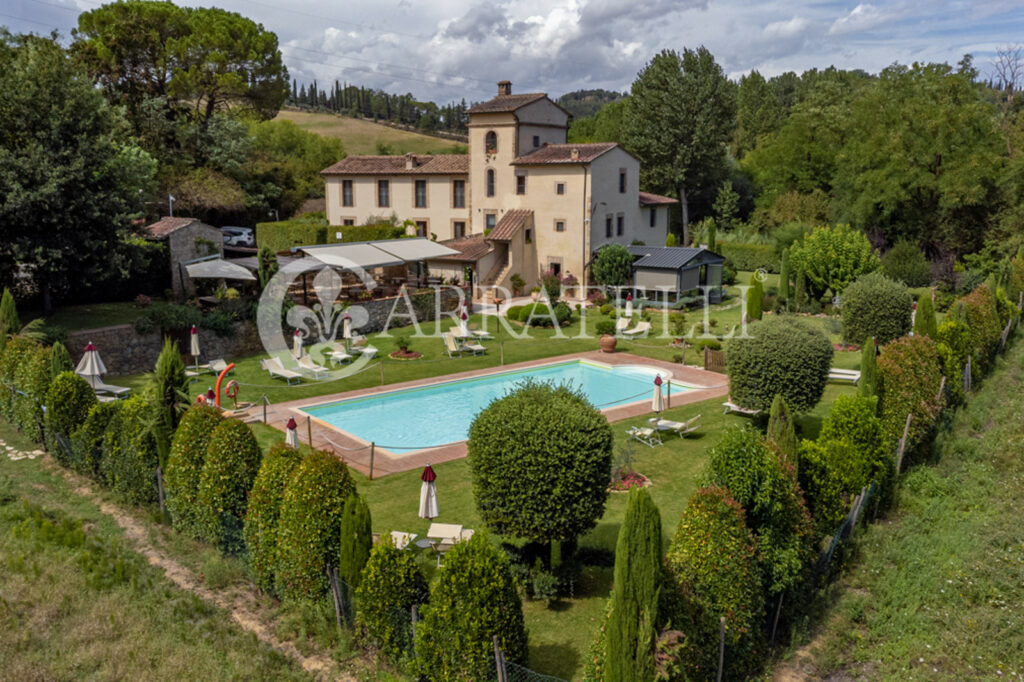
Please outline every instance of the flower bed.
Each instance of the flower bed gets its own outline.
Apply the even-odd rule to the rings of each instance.
[[[650,479],[643,475],[637,472],[619,472],[609,486],[609,491],[614,492],[628,492],[631,488],[638,487],[646,487],[651,485]]]

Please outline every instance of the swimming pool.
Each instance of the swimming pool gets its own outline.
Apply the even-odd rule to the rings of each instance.
[[[305,407],[301,411],[327,424],[394,453],[402,453],[449,444],[467,439],[470,425],[475,416],[493,400],[504,395],[517,384],[528,378],[536,380],[570,385],[581,390],[586,398],[600,409],[652,399],[656,369],[639,366],[610,366],[582,360],[564,362],[464,379]],[[676,395],[695,389],[672,381],[671,394]]]

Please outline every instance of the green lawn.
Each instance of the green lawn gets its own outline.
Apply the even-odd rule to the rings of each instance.
[[[323,113],[317,113],[289,110],[281,110],[275,120],[291,120],[303,129],[327,137],[334,137],[341,140],[347,155],[375,155],[379,153],[377,147],[378,143],[389,145],[392,153],[399,155],[410,152],[421,154],[454,153],[465,153],[464,145],[450,140],[421,134],[362,119]]]
[[[101,303],[66,306],[56,309],[53,314],[45,318],[48,324],[60,326],[69,331],[102,327],[131,323],[145,313],[145,309],[136,307],[130,302],[115,302],[113,303]],[[25,319],[41,317],[40,313],[30,313]]]
[[[802,633],[775,679],[1020,679],[1024,671],[1024,527],[1021,523],[1021,501],[1024,497],[1024,345],[1018,342],[964,409],[958,410],[948,430],[939,432],[932,461],[910,469],[898,494],[898,510],[856,535],[854,560],[840,582],[822,598],[818,627]]]

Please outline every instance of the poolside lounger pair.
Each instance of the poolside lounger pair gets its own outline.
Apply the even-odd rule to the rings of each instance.
[[[464,342],[460,344],[451,333],[445,333],[441,335],[445,344],[445,348],[450,358],[461,356],[464,352],[469,351],[475,355],[486,353],[486,348],[480,344],[475,342]]]
[[[699,427],[698,421],[701,415],[699,414],[694,417],[684,422],[675,421],[657,418],[652,418],[648,421],[656,431],[674,432],[681,438],[696,431]]]
[[[861,376],[861,372],[856,370],[849,370],[834,368],[830,368],[828,376],[828,380],[833,381],[849,381],[856,385],[858,384]]]
[[[279,357],[270,357],[260,361],[261,367],[268,372],[271,376],[285,379],[289,385],[294,381],[299,382],[302,378],[300,374],[284,367]]]
[[[651,447],[662,444],[662,439],[656,428],[634,426],[627,429],[627,440],[635,440]]]
[[[646,338],[651,330],[651,323],[647,321],[641,321],[632,329],[626,329],[619,332],[624,336],[630,338]]]

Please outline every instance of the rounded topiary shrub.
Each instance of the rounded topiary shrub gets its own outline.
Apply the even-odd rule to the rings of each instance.
[[[781,394],[792,411],[796,413],[806,412],[815,406],[823,394],[833,355],[832,345],[822,331],[805,320],[789,316],[773,317],[748,325],[748,337],[740,337],[730,340],[726,347],[727,372],[730,380],[730,394],[734,402],[743,407],[768,411],[776,395]]]
[[[63,372],[54,379],[47,392],[46,400],[47,410],[45,420],[45,427],[47,448],[52,452],[57,453],[61,447],[57,441],[57,437],[68,438],[86,419],[90,409],[98,402],[94,392],[85,380],[73,372]],[[13,344],[13,340],[8,345],[8,351]]]
[[[904,430],[908,413],[912,415],[907,446],[908,451],[926,441],[931,433],[942,404],[938,394],[942,376],[941,364],[936,343],[928,337],[915,336],[901,338],[885,346],[877,362],[878,379],[879,413],[888,446],[894,449]]]
[[[43,407],[51,380],[50,352],[48,348],[37,346],[26,351],[15,371],[15,386],[22,394],[15,395],[16,422],[24,435],[36,443],[43,443],[43,424],[44,416]],[[67,457],[59,450],[53,453],[63,464],[67,465]]]
[[[395,662],[412,653],[413,646],[411,622],[411,610],[413,606],[427,603],[429,595],[426,579],[418,566],[414,552],[397,549],[390,535],[386,535],[372,548],[356,592],[356,630],[361,643],[376,649],[388,659]]]
[[[974,349],[974,371],[983,375],[990,368],[999,347],[1002,331],[1002,324],[1000,320],[995,296],[987,286],[983,284],[970,293],[955,301],[949,312],[953,319],[967,324],[971,333],[971,343]]]
[[[686,597],[688,614],[664,614],[674,623],[689,623],[683,630],[689,646],[679,662],[687,679],[707,679],[718,667],[719,618],[726,617],[725,679],[743,679],[760,665],[763,646],[762,621],[764,607],[755,538],[746,525],[744,511],[724,487],[706,487],[696,491],[689,499],[665,559],[667,569]]]
[[[248,500],[248,494],[260,467],[261,451],[250,427],[243,422],[233,419],[224,419],[213,431],[210,437],[197,492],[197,527],[200,537],[218,545],[222,550],[233,553],[239,552],[244,546],[242,527]]]
[[[784,464],[756,430],[748,425],[728,430],[721,441],[711,449],[705,482],[728,489],[746,512],[747,525],[754,533],[759,547],[764,586],[770,595],[777,595],[796,584],[813,554],[813,525],[797,483],[795,467]]]
[[[505,555],[492,544],[486,533],[478,532],[469,541],[458,543],[446,555],[430,596],[430,603],[422,608],[423,618],[417,629],[416,649],[417,663],[422,674],[432,680],[483,680],[491,678],[494,664],[493,636],[497,636],[499,645],[506,659],[523,665],[527,659],[527,637],[520,598]]]
[[[284,598],[294,600],[319,597],[326,592],[328,585],[325,570],[326,565],[338,556],[340,535],[339,530],[345,499],[356,490],[347,466],[332,454],[322,451],[314,451],[305,456],[286,485],[279,519],[276,578],[279,591]]]
[[[553,307],[553,313],[560,327],[571,324],[572,320],[572,310],[568,304],[560,301]]]
[[[277,558],[278,526],[284,490],[291,476],[301,460],[298,451],[283,443],[278,443],[264,456],[257,475],[250,492],[244,527],[245,540],[250,564],[254,573],[257,586],[264,592],[275,592],[274,578]]]
[[[110,423],[116,416],[121,406],[121,400],[94,404],[90,410],[85,420],[74,432],[71,439],[73,458],[71,465],[75,470],[96,480],[101,480],[101,469],[104,435]]]
[[[844,290],[841,297],[841,309],[844,339],[849,343],[860,343],[866,338],[874,337],[881,345],[910,332],[913,299],[906,286],[879,273],[870,273],[859,278]]]
[[[213,406],[195,405],[187,410],[180,422],[172,440],[165,476],[166,505],[171,515],[173,526],[180,532],[193,537],[198,536],[197,519],[197,497],[201,475],[211,435],[215,429],[223,420],[219,410]]]
[[[145,505],[155,503],[158,497],[156,478],[158,459],[156,442],[152,428],[152,408],[142,397],[133,396],[124,401],[119,411],[110,421],[104,435],[101,473],[108,486],[131,504]]]
[[[927,286],[931,280],[931,265],[923,252],[913,243],[905,241],[900,241],[887,251],[881,259],[882,270],[886,276],[893,280],[904,283],[907,287],[918,287]]]
[[[550,309],[547,305],[540,303],[534,303],[523,306],[519,314],[519,321],[530,326],[552,326],[552,317]]]
[[[15,337],[8,340],[0,356],[0,415],[13,424],[17,424],[17,394],[10,389],[17,388],[17,379],[16,375],[25,357],[38,347],[36,343],[25,338]]]
[[[492,532],[542,543],[571,540],[590,530],[603,515],[611,473],[613,434],[607,419],[578,392],[568,387],[527,381],[505,396],[494,401],[474,418],[469,431],[468,457],[477,507],[484,522]]]

